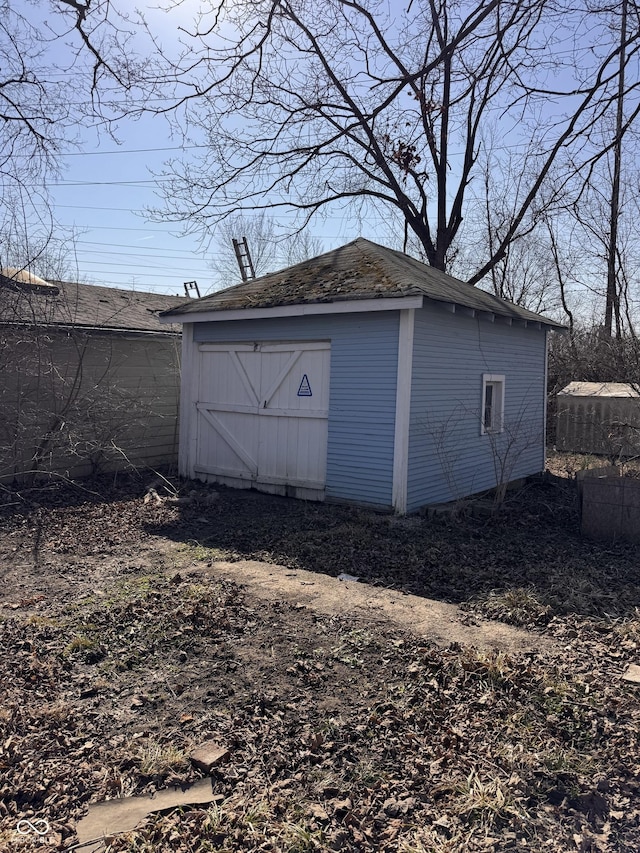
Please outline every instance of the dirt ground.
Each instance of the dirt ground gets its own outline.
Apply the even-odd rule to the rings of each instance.
[[[229,754],[211,772],[215,803],[150,814],[135,831],[114,837],[111,851],[462,851],[467,850],[634,851],[640,848],[640,769],[638,687],[621,679],[628,663],[640,663],[640,567],[636,549],[581,540],[575,496],[570,480],[528,484],[494,515],[399,519],[353,509],[292,501],[251,493],[184,487],[179,501],[158,483],[159,500],[145,498],[148,481],[124,479],[3,494],[0,510],[0,671],[0,850],[74,848],[77,826],[91,804],[118,797],[147,795],[203,777],[188,757],[201,742],[214,738]],[[17,833],[20,819],[47,820],[46,835]],[[361,580],[336,580],[343,572]]]
[[[442,646],[448,646],[454,643],[472,645],[478,648],[511,652],[532,651],[546,641],[539,636],[494,620],[487,620],[464,611],[456,605],[360,583],[352,576],[332,577],[323,573],[301,570],[289,571],[286,567],[255,561],[242,560],[232,563],[225,561],[214,562],[205,570],[214,577],[237,583],[250,595],[268,601],[287,601],[295,606],[307,608],[314,613],[347,618],[355,622],[364,621],[368,630],[381,630],[395,627]]]

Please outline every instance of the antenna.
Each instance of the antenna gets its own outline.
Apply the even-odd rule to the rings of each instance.
[[[243,282],[256,277],[255,272],[248,245],[246,236],[240,241],[235,238],[232,241]]]
[[[197,281],[193,280],[193,281],[184,282],[185,295],[189,298],[189,291],[195,291],[199,299],[201,296],[198,285]]]

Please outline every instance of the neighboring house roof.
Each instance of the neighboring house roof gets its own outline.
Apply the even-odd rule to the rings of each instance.
[[[631,384],[625,383],[601,382],[586,382],[574,381],[558,392],[558,396],[588,397],[611,398],[635,398],[640,397],[640,393]]]
[[[550,327],[563,328],[561,324],[492,295],[425,264],[399,251],[387,248],[361,237],[342,247],[285,269],[234,286],[165,312],[165,316],[179,318],[190,315],[247,309],[261,309],[287,306],[389,298],[418,297],[505,317],[542,323]]]
[[[12,290],[20,290],[58,295],[58,288],[28,270],[11,267],[0,268],[0,284]]]
[[[15,280],[0,273],[0,324],[19,325],[44,325],[50,327],[71,327],[106,331],[139,332],[162,334],[173,334],[180,331],[180,326],[161,324],[158,317],[161,312],[176,308],[189,300],[185,298],[85,284],[56,281],[46,283],[51,286],[50,292],[44,292],[42,287],[30,288],[23,283],[17,287]]]

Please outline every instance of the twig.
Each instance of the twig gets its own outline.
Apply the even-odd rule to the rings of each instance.
[[[102,849],[106,849],[104,836],[102,836],[97,838],[84,842],[73,845],[67,848],[63,848],[65,852],[76,850],[90,846],[99,843],[102,845]],[[114,835],[117,833],[113,833]]]
[[[77,482],[69,478],[64,475],[54,471],[47,471],[45,477],[56,477],[61,480],[79,490],[100,498],[104,497],[101,494],[81,485]],[[24,491],[33,492],[39,492],[45,490],[49,484],[40,487],[36,486],[30,486]],[[31,474],[41,474],[46,473],[37,469],[20,472],[20,476]],[[26,502],[26,499],[21,497],[20,493],[16,492],[6,487],[3,487],[5,491],[15,494]]]
[[[179,490],[162,474],[156,470],[152,468],[148,469],[150,470],[166,484],[171,492],[172,492],[174,496],[177,496]]]

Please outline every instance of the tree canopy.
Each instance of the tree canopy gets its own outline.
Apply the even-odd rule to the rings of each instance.
[[[291,233],[303,232],[324,217],[339,215],[382,222],[380,240],[400,245],[437,267],[494,288],[495,293],[549,310],[549,294],[568,311],[572,283],[599,290],[594,282],[604,268],[608,311],[621,329],[634,307],[624,303],[635,262],[628,238],[634,207],[636,122],[640,108],[640,18],[634,0],[624,0],[624,8],[596,0],[406,0],[402,6],[375,0],[209,0],[196,15],[190,0],[168,0],[164,30],[155,11],[136,13],[121,0],[33,0],[42,17],[34,24],[13,0],[0,0],[5,16],[0,38],[4,78],[0,79],[1,126],[0,163],[14,171],[17,149],[36,152],[16,182],[38,184],[29,169],[54,166],[61,145],[73,139],[73,128],[88,117],[108,128],[115,117],[163,113],[191,150],[167,164],[158,184],[163,201],[154,214],[210,239],[226,223],[266,214]],[[87,111],[73,105],[38,58],[50,39],[62,39],[68,48],[67,71],[75,71]]]
[[[64,154],[78,147],[81,128],[93,125],[110,134],[113,119],[130,107],[127,97],[135,80],[141,81],[140,68],[129,49],[129,41],[135,34],[123,27],[123,20],[107,0],[22,0],[0,0],[0,265],[12,261],[29,265],[44,253],[50,257],[50,244],[56,231],[55,217],[49,203],[48,186],[59,174]]]
[[[165,80],[171,87],[173,121],[202,148],[195,158],[170,162],[164,177],[165,215],[187,222],[189,228],[207,231],[232,214],[269,209],[272,214],[295,213],[295,227],[302,228],[317,215],[348,206],[365,217],[373,210],[392,218],[429,263],[444,270],[455,267],[461,247],[478,240],[478,224],[486,225],[485,205],[491,216],[491,236],[466,271],[469,281],[475,284],[506,257],[514,240],[534,228],[543,212],[566,200],[566,187],[586,181],[614,143],[602,130],[610,126],[619,96],[619,55],[624,46],[626,67],[637,68],[640,33],[633,25],[621,47],[614,11],[584,3],[542,0],[431,0],[393,9],[384,0],[254,0],[250,2],[224,1],[209,5],[193,27],[183,31],[184,55],[165,64]],[[627,73],[623,125],[627,129],[637,117],[639,74]]]

